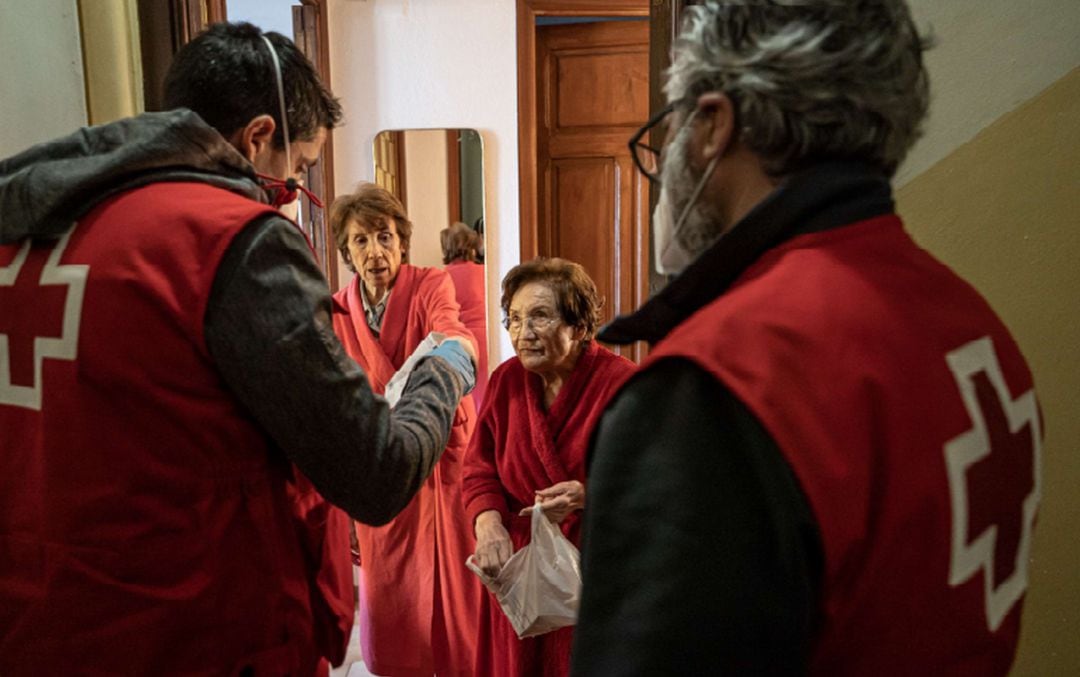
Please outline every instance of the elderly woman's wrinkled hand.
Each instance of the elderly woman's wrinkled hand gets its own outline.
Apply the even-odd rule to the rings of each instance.
[[[585,487],[580,481],[572,480],[558,483],[548,488],[536,491],[536,497],[545,515],[552,523],[561,524],[573,511],[585,509]],[[518,513],[522,516],[530,516],[534,508],[530,506]]]
[[[476,563],[487,575],[493,577],[497,575],[513,553],[513,547],[509,534],[502,522],[501,514],[495,510],[489,510],[477,516],[474,527],[477,544],[476,550],[474,555]]]

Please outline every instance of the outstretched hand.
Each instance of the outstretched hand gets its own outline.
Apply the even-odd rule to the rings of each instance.
[[[585,505],[585,487],[581,482],[573,480],[558,483],[548,488],[536,491],[535,495],[545,515],[553,523],[560,524],[574,511],[584,509]],[[520,511],[519,516],[530,516],[534,508],[531,506]]]

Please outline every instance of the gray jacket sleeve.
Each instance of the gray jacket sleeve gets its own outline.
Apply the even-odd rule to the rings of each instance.
[[[429,475],[447,443],[455,411],[465,387],[462,379],[441,357],[422,360],[410,378],[403,397],[393,411],[372,390],[363,371],[346,353],[333,332],[330,291],[302,235],[289,221],[273,216],[251,222],[231,243],[216,274],[205,317],[205,338],[209,352],[227,385],[268,436],[311,481],[323,496],[361,522],[376,525],[385,523],[404,508]]]

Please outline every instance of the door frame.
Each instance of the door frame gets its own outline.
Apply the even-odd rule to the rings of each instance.
[[[650,17],[650,0],[517,0],[518,96],[518,124],[520,253],[522,262],[536,258],[539,252],[538,236],[537,131],[536,33],[536,19],[541,16],[568,17],[592,16],[613,17]]]

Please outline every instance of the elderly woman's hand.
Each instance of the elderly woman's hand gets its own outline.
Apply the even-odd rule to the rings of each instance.
[[[487,575],[492,577],[496,576],[513,552],[513,546],[509,535],[502,522],[502,517],[498,510],[488,510],[477,516],[474,527],[477,544],[475,554],[475,562]]]
[[[585,505],[585,487],[581,482],[573,480],[558,483],[545,489],[536,491],[536,496],[545,515],[553,523],[560,524],[574,511],[584,509]],[[533,508],[528,507],[519,512],[521,516],[531,515]]]

